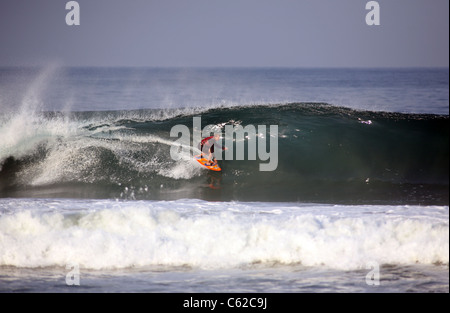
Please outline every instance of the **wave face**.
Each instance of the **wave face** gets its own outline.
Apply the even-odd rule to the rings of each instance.
[[[363,111],[317,103],[292,103],[280,105],[259,105],[238,107],[159,110],[155,109],[126,111],[57,113],[35,113],[25,110],[0,117],[0,197],[57,197],[168,200],[187,198],[211,200],[272,201],[290,201],[334,203],[370,203],[449,204],[449,124],[448,115],[409,114]],[[219,163],[224,170],[220,173],[213,173],[203,169],[187,154],[177,161],[171,159],[170,151],[178,142],[169,135],[174,125],[185,125],[193,132],[193,117],[201,117],[202,127],[215,124],[223,132],[225,125],[278,125],[278,166],[272,173],[258,170],[262,160],[223,160]],[[250,138],[245,138],[244,146],[247,152]]]

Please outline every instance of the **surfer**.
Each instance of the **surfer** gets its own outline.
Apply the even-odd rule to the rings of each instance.
[[[217,162],[217,161],[214,156],[214,149],[215,145],[216,145],[224,150],[225,150],[229,149],[227,147],[223,146],[219,143],[220,135],[221,134],[214,134],[216,135],[212,136],[202,139],[198,146],[202,156],[206,156],[208,163],[207,165],[212,165]]]

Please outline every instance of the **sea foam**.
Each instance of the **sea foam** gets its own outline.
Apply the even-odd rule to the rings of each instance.
[[[0,199],[0,265],[23,267],[64,266],[68,264],[76,264],[86,269],[123,268],[149,266],[179,266],[208,269],[233,268],[255,264],[301,264],[305,266],[322,266],[340,269],[361,269],[371,262],[382,264],[449,264],[449,234],[448,207],[392,206],[341,206],[282,203],[205,202],[200,200],[156,201],[136,201],[122,202],[102,200],[24,200]]]

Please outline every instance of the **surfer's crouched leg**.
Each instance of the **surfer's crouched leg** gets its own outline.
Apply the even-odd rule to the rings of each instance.
[[[211,159],[208,158],[207,162],[205,164],[209,166],[211,166],[215,164],[216,162],[215,158],[211,158]]]

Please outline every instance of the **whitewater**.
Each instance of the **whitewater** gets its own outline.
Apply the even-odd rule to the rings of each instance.
[[[224,203],[214,203],[197,200],[116,202],[112,200],[102,200],[92,201],[80,200],[68,202],[63,200],[1,200],[2,214],[0,221],[1,231],[1,251],[8,251],[2,255],[1,264],[22,267],[64,266],[73,262],[86,269],[107,269],[152,266],[187,266],[192,268],[211,269],[233,268],[255,264],[300,264],[304,266],[324,266],[345,270],[364,268],[371,260],[384,264],[448,264],[448,207],[388,206],[356,206],[311,204],[234,202]]]
[[[2,68],[0,74],[0,292],[414,292],[448,292],[449,231],[448,184],[448,70],[430,69],[177,69],[63,68],[51,67],[46,69]],[[188,152],[177,161],[170,159],[170,150],[181,144],[169,134],[174,125],[186,125],[191,132],[193,117],[201,117],[203,126],[210,124],[223,131],[226,125],[278,125],[279,163],[274,172],[259,172],[260,160],[221,160],[222,173],[211,173],[197,165]],[[78,269],[79,285],[69,285],[68,280],[74,268]],[[244,137],[246,151],[254,138]],[[192,147],[192,141],[180,143],[185,147]]]

